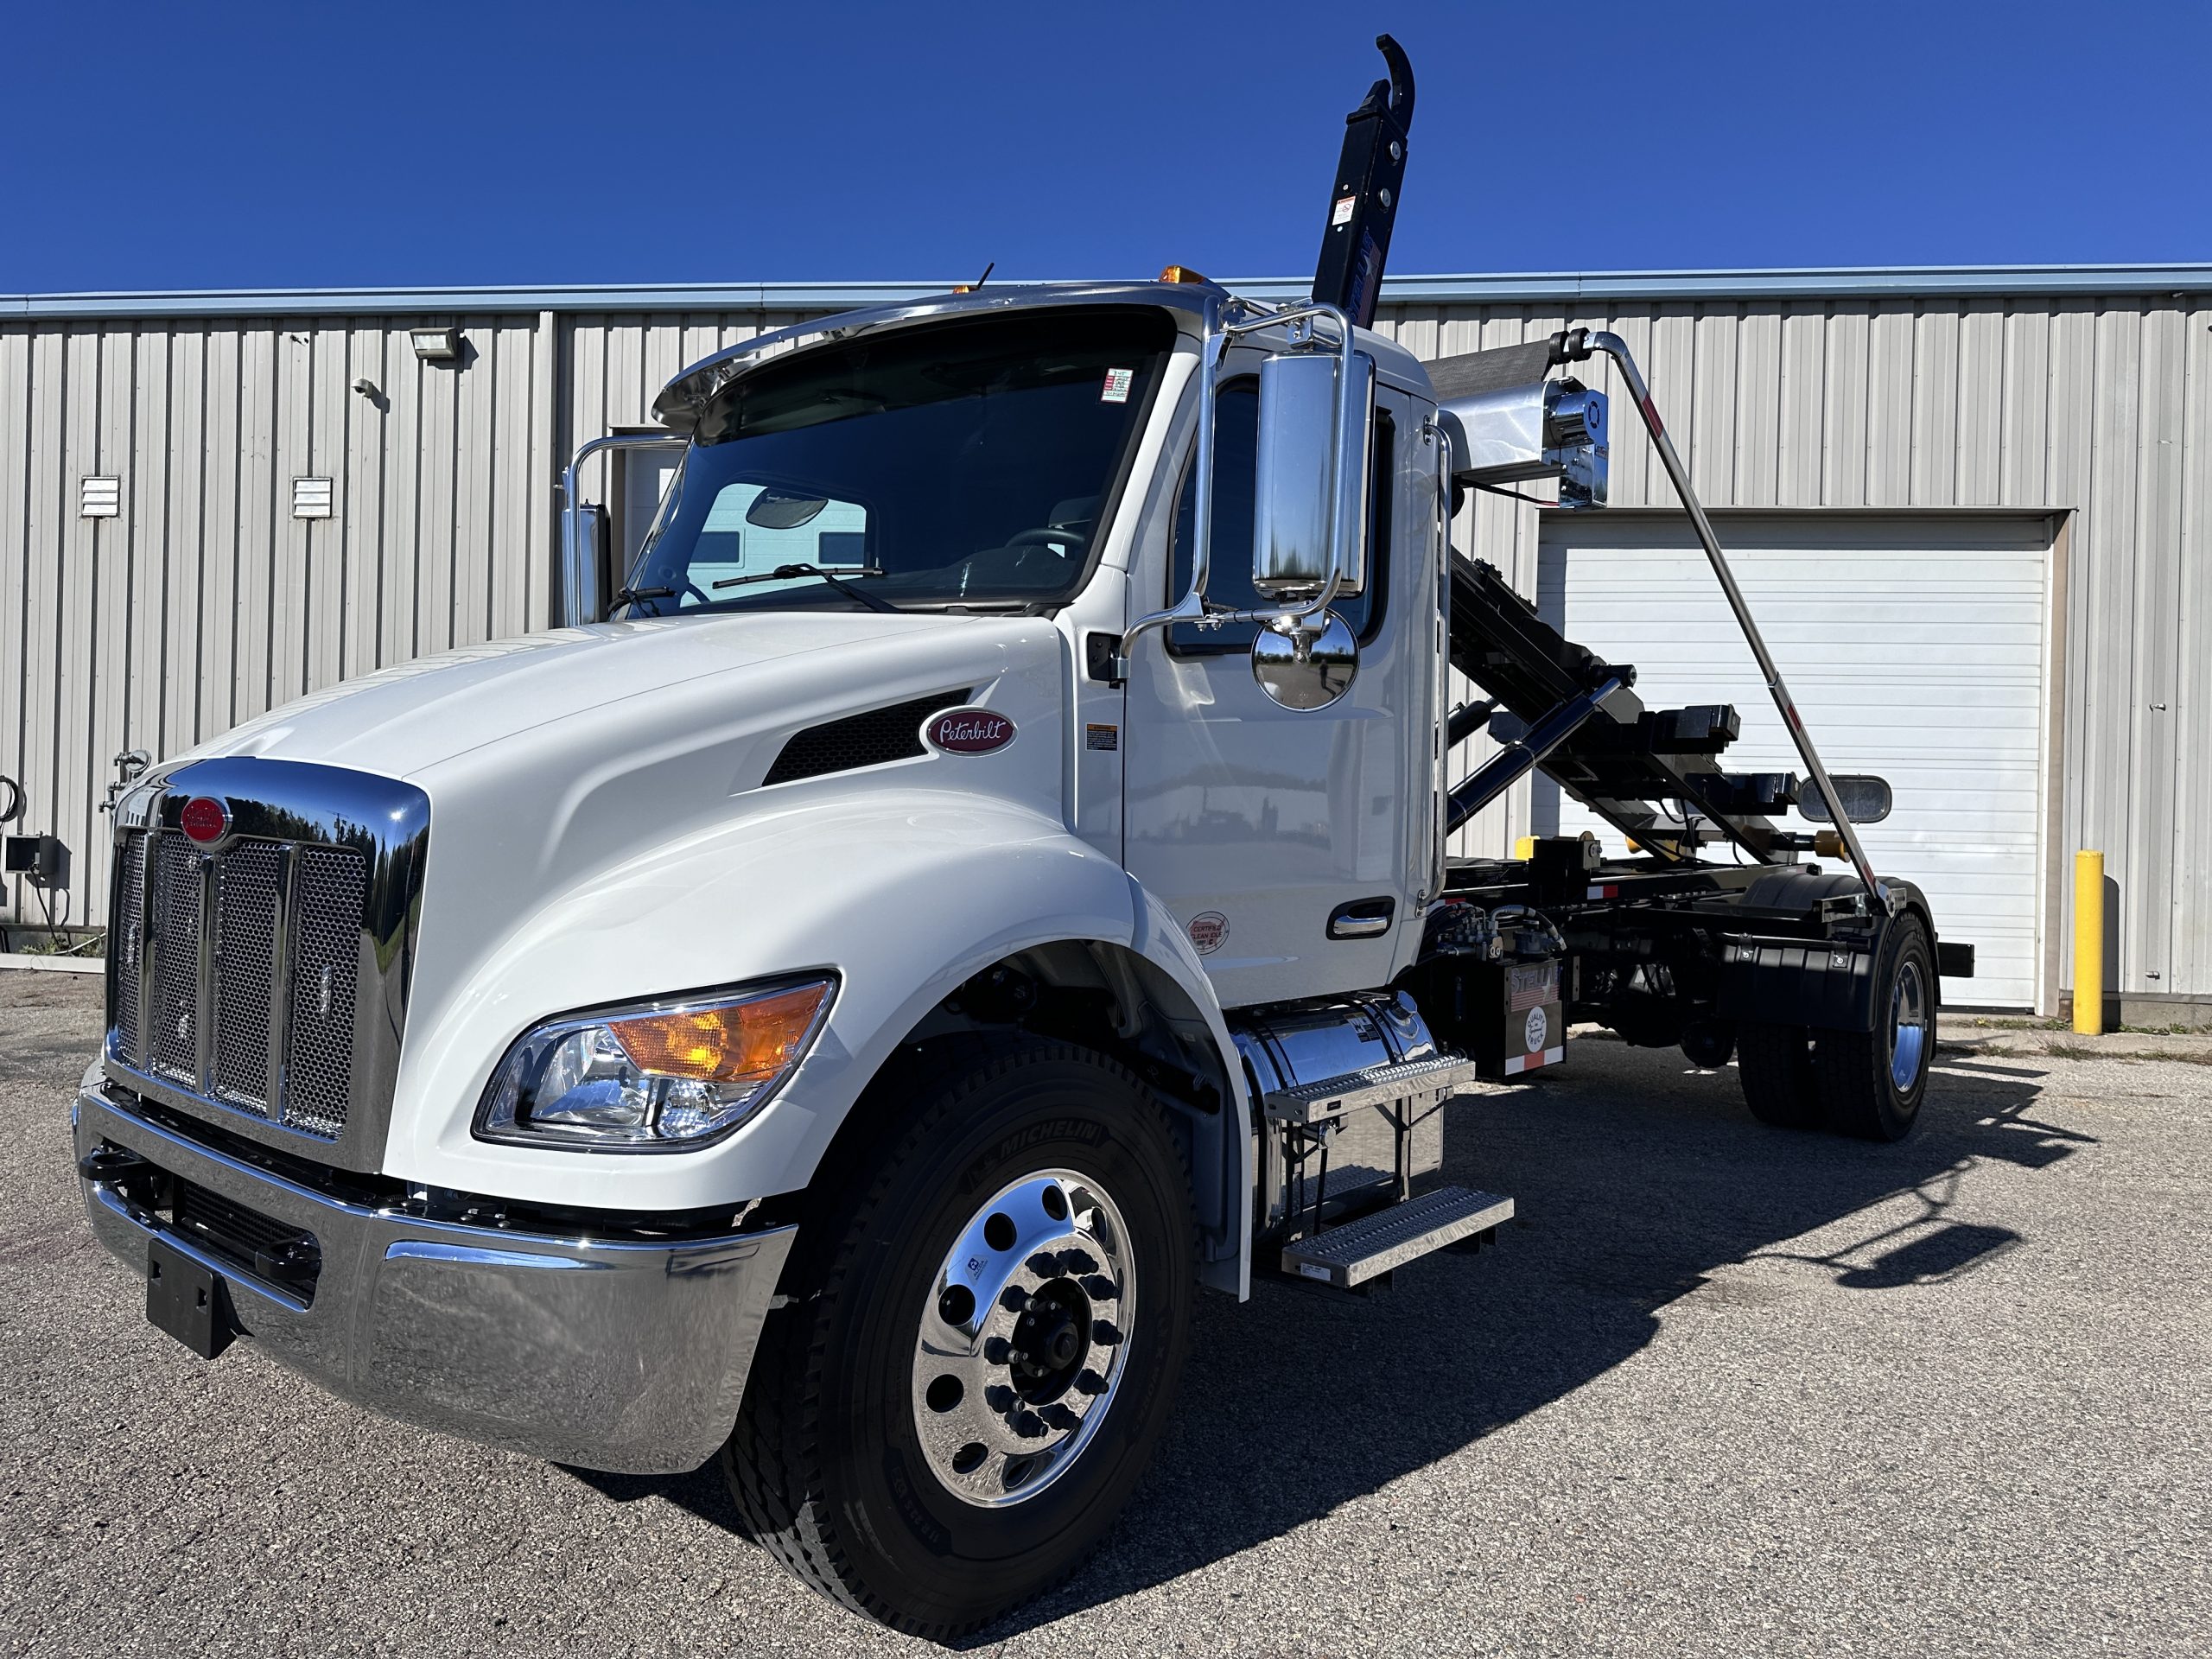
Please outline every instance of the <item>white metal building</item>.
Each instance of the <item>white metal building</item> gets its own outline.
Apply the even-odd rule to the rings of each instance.
[[[2212,266],[1407,278],[1388,283],[1379,325],[1427,358],[1517,341],[1577,323],[1615,328],[1636,350],[1832,768],[1890,776],[1897,810],[1869,834],[1870,853],[1928,887],[1948,934],[1976,943],[1980,972],[1957,1000],[2052,1011],[2065,994],[2072,849],[2103,849],[2110,882],[2107,981],[2136,1020],[2195,1014],[2157,1001],[2212,1002]],[[53,830],[69,846],[72,919],[99,925],[105,897],[104,788],[123,749],[167,754],[288,698],[389,661],[546,625],[553,607],[556,470],[578,442],[646,421],[652,396],[683,364],[755,333],[850,305],[942,291],[940,283],[32,296],[0,299],[0,770],[24,786],[24,829]],[[1575,515],[1484,497],[1459,531],[1580,643],[1637,667],[1648,701],[1733,701],[1745,723],[1730,766],[1787,766],[1786,742],[1740,646],[1636,423],[1615,421],[1611,512]],[[1540,782],[1470,828],[1471,846],[1586,823]],[[606,484],[619,524],[651,510],[657,457]],[[458,357],[418,357],[410,331],[451,326]],[[11,881],[0,919],[40,921],[36,895]],[[1241,292],[1287,297],[1300,283],[1246,283]]]

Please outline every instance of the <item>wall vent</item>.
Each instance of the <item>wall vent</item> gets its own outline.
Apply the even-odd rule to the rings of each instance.
[[[923,724],[931,715],[968,703],[971,692],[965,689],[926,696],[836,720],[795,733],[788,739],[762,781],[765,786],[918,757],[927,753],[919,735]]]
[[[292,517],[301,519],[326,519],[333,517],[334,479],[327,476],[303,476],[292,479]]]
[[[120,479],[113,476],[85,476],[81,481],[80,516],[88,518],[117,518],[120,512]]]

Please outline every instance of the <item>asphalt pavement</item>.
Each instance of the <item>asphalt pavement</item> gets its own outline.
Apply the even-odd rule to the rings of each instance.
[[[1495,1249],[1416,1263],[1387,1297],[1354,1301],[1267,1286],[1245,1306],[1203,1298],[1184,1396],[1157,1466],[1095,1560],[1062,1590],[971,1644],[1005,1654],[2206,1655],[2212,1632],[2212,1044],[2046,1043],[2031,1035],[1973,1049],[1947,1044],[1919,1133],[1893,1147],[1760,1128],[1743,1112],[1732,1075],[1694,1072],[1678,1054],[1578,1040],[1563,1071],[1529,1089],[1453,1107],[1449,1173],[1517,1198],[1521,1216]],[[91,1240],[69,1164],[67,1102],[98,1034],[97,980],[0,972],[0,1653],[25,1654],[837,1655],[925,1651],[817,1599],[740,1535],[716,1473],[657,1479],[586,1475],[393,1425],[323,1396],[244,1342],[206,1364],[145,1323],[141,1283]]]

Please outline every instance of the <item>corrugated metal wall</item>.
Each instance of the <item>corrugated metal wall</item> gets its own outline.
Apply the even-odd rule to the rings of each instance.
[[[105,905],[105,823],[94,810],[116,752],[132,746],[166,754],[295,695],[388,661],[543,623],[551,604],[553,477],[571,442],[644,420],[658,385],[687,362],[804,314],[754,310],[472,316],[463,323],[474,359],[459,369],[415,359],[402,317],[0,323],[0,771],[23,779],[32,828],[53,828],[74,849],[76,911],[97,922]],[[1770,507],[2047,507],[2071,512],[2063,720],[2063,842],[2103,848],[2120,895],[2120,990],[2212,992],[2212,318],[2204,299],[1688,300],[1568,313],[1529,305],[1386,306],[1382,326],[1425,358],[1522,340],[1573,323],[1614,327],[1636,350],[1708,505]],[[1535,591],[1536,508],[1483,497],[1459,537]],[[1632,419],[1613,431],[1612,500],[1663,505],[1666,483]],[[336,515],[324,522],[290,518],[290,479],[302,474],[336,478]],[[93,473],[123,479],[120,518],[79,518],[79,480]],[[1470,832],[1494,849],[1526,821],[1514,804]],[[35,919],[35,899],[10,890],[7,913]]]

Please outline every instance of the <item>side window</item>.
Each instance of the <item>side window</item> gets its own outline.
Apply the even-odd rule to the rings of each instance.
[[[1207,597],[1211,604],[1238,609],[1256,608],[1262,602],[1252,583],[1258,400],[1256,379],[1242,379],[1223,388],[1217,405],[1211,542]],[[1336,601],[1332,607],[1363,643],[1371,639],[1381,620],[1391,523],[1391,485],[1395,476],[1394,429],[1388,413],[1377,410],[1372,449],[1367,582],[1361,594]],[[1195,458],[1185,463],[1172,538],[1169,604],[1179,600],[1190,585],[1195,532]],[[1179,655],[1247,651],[1258,626],[1243,623],[1203,632],[1194,624],[1176,624],[1168,630],[1168,648]]]

